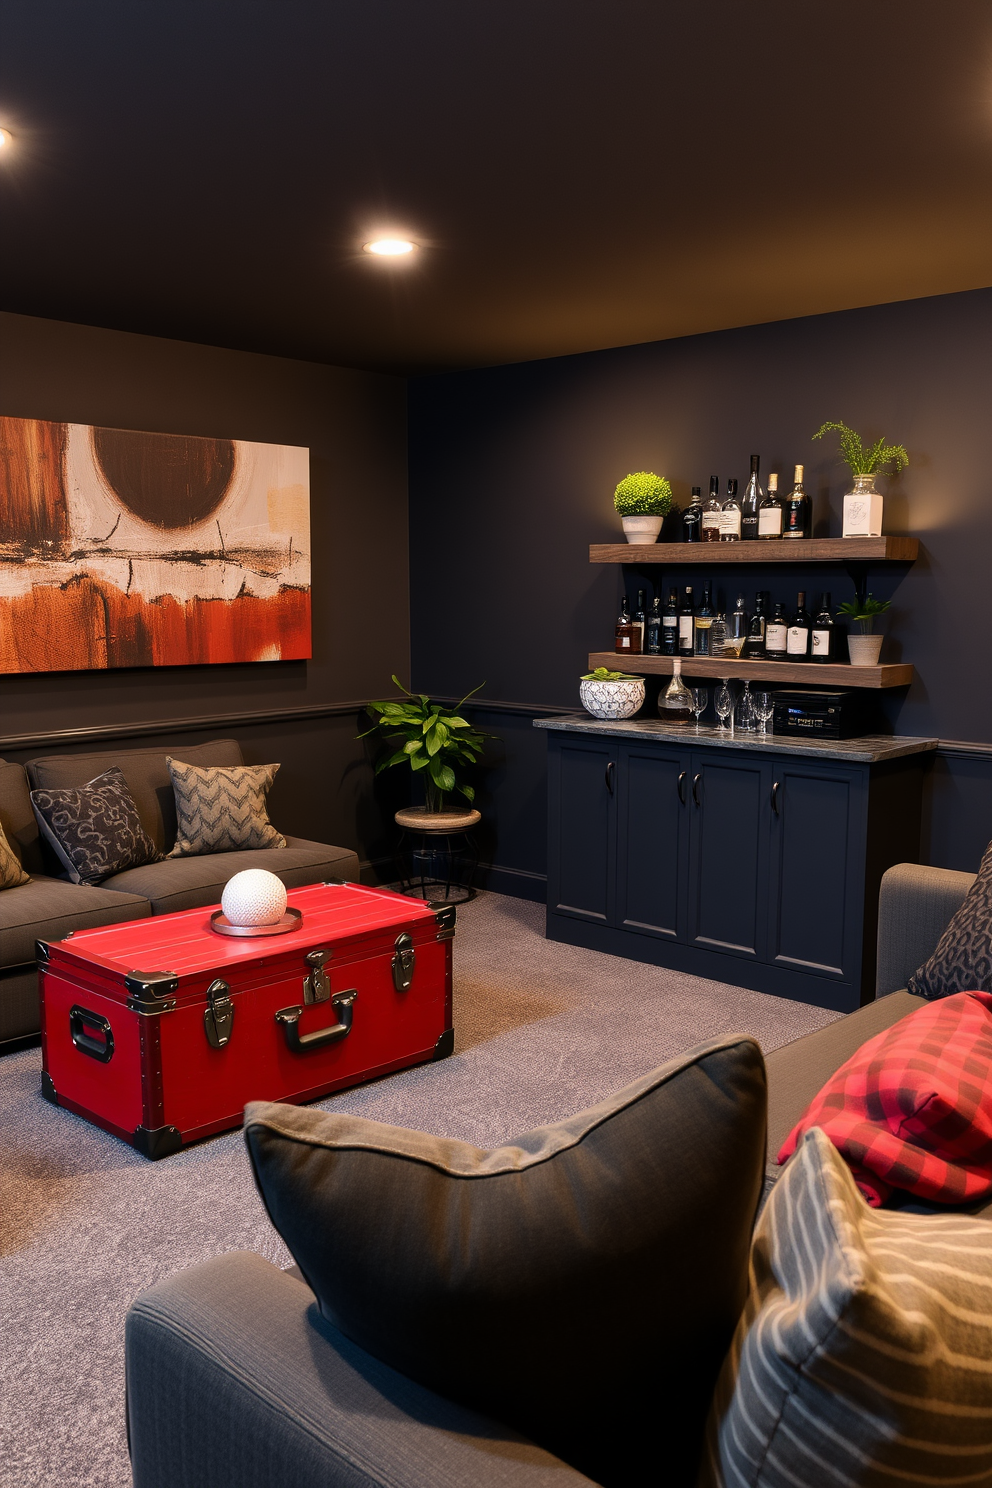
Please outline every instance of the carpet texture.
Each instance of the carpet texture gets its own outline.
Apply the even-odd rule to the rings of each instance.
[[[3,1386],[0,1410],[0,1481],[24,1488],[50,1484],[121,1488],[130,1483],[123,1403],[123,1321],[130,1300],[153,1282],[227,1249],[252,1249],[284,1267],[291,1259],[269,1224],[253,1186],[240,1132],[225,1134],[155,1164],[77,1117],[48,1105],[39,1094],[40,1050],[0,1057],[0,1351]],[[320,1105],[491,1147],[533,1127],[574,1113],[702,1040],[736,1031],[753,1035],[766,1051],[833,1021],[836,1014],[727,985],[544,940],[542,907],[504,896],[486,893],[460,910],[455,945],[455,1056],[337,1095]]]

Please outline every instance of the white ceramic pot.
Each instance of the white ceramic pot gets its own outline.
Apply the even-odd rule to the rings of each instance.
[[[855,666],[874,666],[878,664],[883,639],[883,635],[867,634],[848,634],[848,641],[849,656],[851,664]]]
[[[651,544],[656,543],[660,534],[663,521],[663,516],[642,514],[638,515],[623,516],[621,520],[627,541],[634,544]]]
[[[606,680],[580,680],[580,700],[584,708],[594,717],[605,720],[622,720],[633,716],[645,702],[645,681],[641,678],[610,681]]]

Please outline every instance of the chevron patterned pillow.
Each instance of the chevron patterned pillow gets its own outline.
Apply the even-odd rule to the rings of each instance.
[[[17,856],[9,844],[3,830],[0,825],[0,891],[25,884],[30,881],[30,877],[23,869]]]
[[[270,824],[264,799],[280,766],[276,764],[257,766],[197,767],[167,757],[175,798],[178,826],[176,842],[168,858],[239,850],[286,847],[286,839]]]

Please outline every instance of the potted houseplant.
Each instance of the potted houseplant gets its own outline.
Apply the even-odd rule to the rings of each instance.
[[[830,431],[839,431],[841,457],[850,467],[855,482],[853,490],[844,496],[842,537],[881,536],[883,497],[875,489],[875,477],[887,466],[892,466],[894,474],[909,465],[908,455],[903,445],[887,446],[883,437],[867,448],[858,433],[842,422],[832,421],[823,424],[812,439],[817,440]]]
[[[838,613],[848,618],[857,628],[857,633],[848,633],[848,644],[850,663],[856,666],[873,666],[878,664],[883,637],[873,634],[874,618],[890,609],[891,600],[878,601],[869,593],[865,598],[845,602],[838,607]]]
[[[628,543],[655,543],[658,539],[664,517],[671,510],[672,492],[669,481],[650,472],[641,471],[629,474],[616,485],[614,496],[615,507],[620,517]]]
[[[393,748],[376,763],[376,773],[405,763],[424,784],[425,804],[395,813],[397,822],[403,827],[416,826],[421,830],[460,831],[480,821],[480,814],[473,806],[475,791],[464,778],[464,770],[477,762],[487,735],[475,729],[460,715],[459,709],[479,688],[474,689],[452,709],[431,701],[427,695],[410,693],[393,674],[392,680],[403,697],[367,702],[366,713],[376,716],[372,728],[357,736],[362,739],[378,731]],[[468,809],[457,806],[446,809],[446,798],[455,792],[468,801]]]
[[[606,720],[621,720],[633,716],[643,704],[645,697],[645,678],[599,667],[580,678],[580,700],[584,708],[594,717]]]

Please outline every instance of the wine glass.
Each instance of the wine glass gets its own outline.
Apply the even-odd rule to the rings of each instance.
[[[755,711],[760,724],[759,733],[767,734],[767,724],[772,719],[774,712],[774,694],[766,691],[762,691],[753,694],[753,702]]]
[[[721,686],[717,689],[714,699],[714,707],[719,720],[719,725],[721,729],[729,728],[733,733],[734,696],[730,686],[730,678],[721,679]]]
[[[693,687],[691,691],[692,709],[698,731],[700,715],[706,710],[709,700],[708,689],[703,687]]]
[[[737,724],[744,731],[755,731],[757,723],[753,697],[750,691],[750,678],[744,681],[744,688],[737,709]]]

